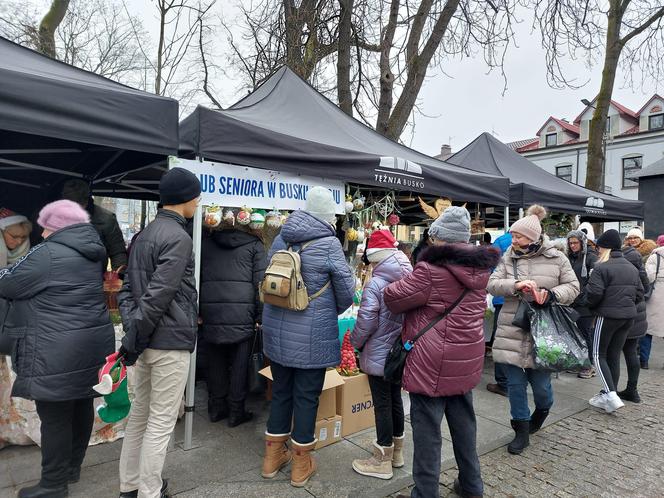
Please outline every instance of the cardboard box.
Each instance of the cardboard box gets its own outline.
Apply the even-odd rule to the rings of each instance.
[[[344,437],[374,426],[375,424],[373,403],[367,375],[363,373],[356,376],[344,378],[344,384],[337,388],[337,414],[342,416],[343,421],[342,430],[342,436]]]
[[[316,420],[329,419],[327,418],[334,417],[337,413],[337,401],[335,388],[344,384],[344,378],[337,373],[336,369],[329,369],[326,373],[323,389],[319,399],[319,406],[316,418]],[[273,379],[270,367],[267,367],[258,372],[272,381]]]
[[[334,415],[334,416],[324,419],[316,421],[315,432],[315,436],[318,440],[315,449],[319,449],[339,441],[342,439],[342,417],[338,415]]]

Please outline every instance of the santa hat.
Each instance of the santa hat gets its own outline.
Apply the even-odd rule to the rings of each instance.
[[[17,224],[24,223],[30,221],[24,216],[18,214],[6,208],[0,208],[0,230],[4,230],[9,227]]]
[[[370,262],[377,262],[381,261],[397,250],[398,243],[392,234],[389,230],[377,230],[371,234],[367,243],[366,255]]]

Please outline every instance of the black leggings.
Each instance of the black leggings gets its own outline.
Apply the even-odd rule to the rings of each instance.
[[[377,436],[377,444],[384,447],[388,447],[392,445],[394,437],[401,437],[404,433],[404,410],[401,395],[401,385],[388,382],[383,377],[375,376],[368,376],[373,401]]]
[[[616,387],[620,374],[620,354],[630,329],[634,323],[634,319],[624,320],[613,319],[601,317],[597,317],[594,334],[593,349],[594,364],[598,372],[603,384],[603,390],[608,393],[616,391]]]
[[[627,386],[628,389],[636,389],[638,382],[640,371],[640,362],[637,350],[637,348],[640,338],[630,338],[625,341],[623,349],[627,370],[628,377]],[[614,379],[617,387],[618,381]]]

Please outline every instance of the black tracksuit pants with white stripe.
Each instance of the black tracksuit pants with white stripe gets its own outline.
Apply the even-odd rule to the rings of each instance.
[[[621,353],[630,329],[635,321],[632,319],[613,319],[601,317],[597,317],[594,330],[593,351],[594,364],[598,372],[603,384],[603,390],[608,393],[616,390],[620,374],[620,361]]]

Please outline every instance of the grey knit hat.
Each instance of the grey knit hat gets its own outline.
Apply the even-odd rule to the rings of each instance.
[[[451,243],[458,242],[468,243],[470,238],[470,214],[465,207],[452,206],[447,208],[439,218],[434,221],[430,227],[429,232],[430,237],[437,240]]]

